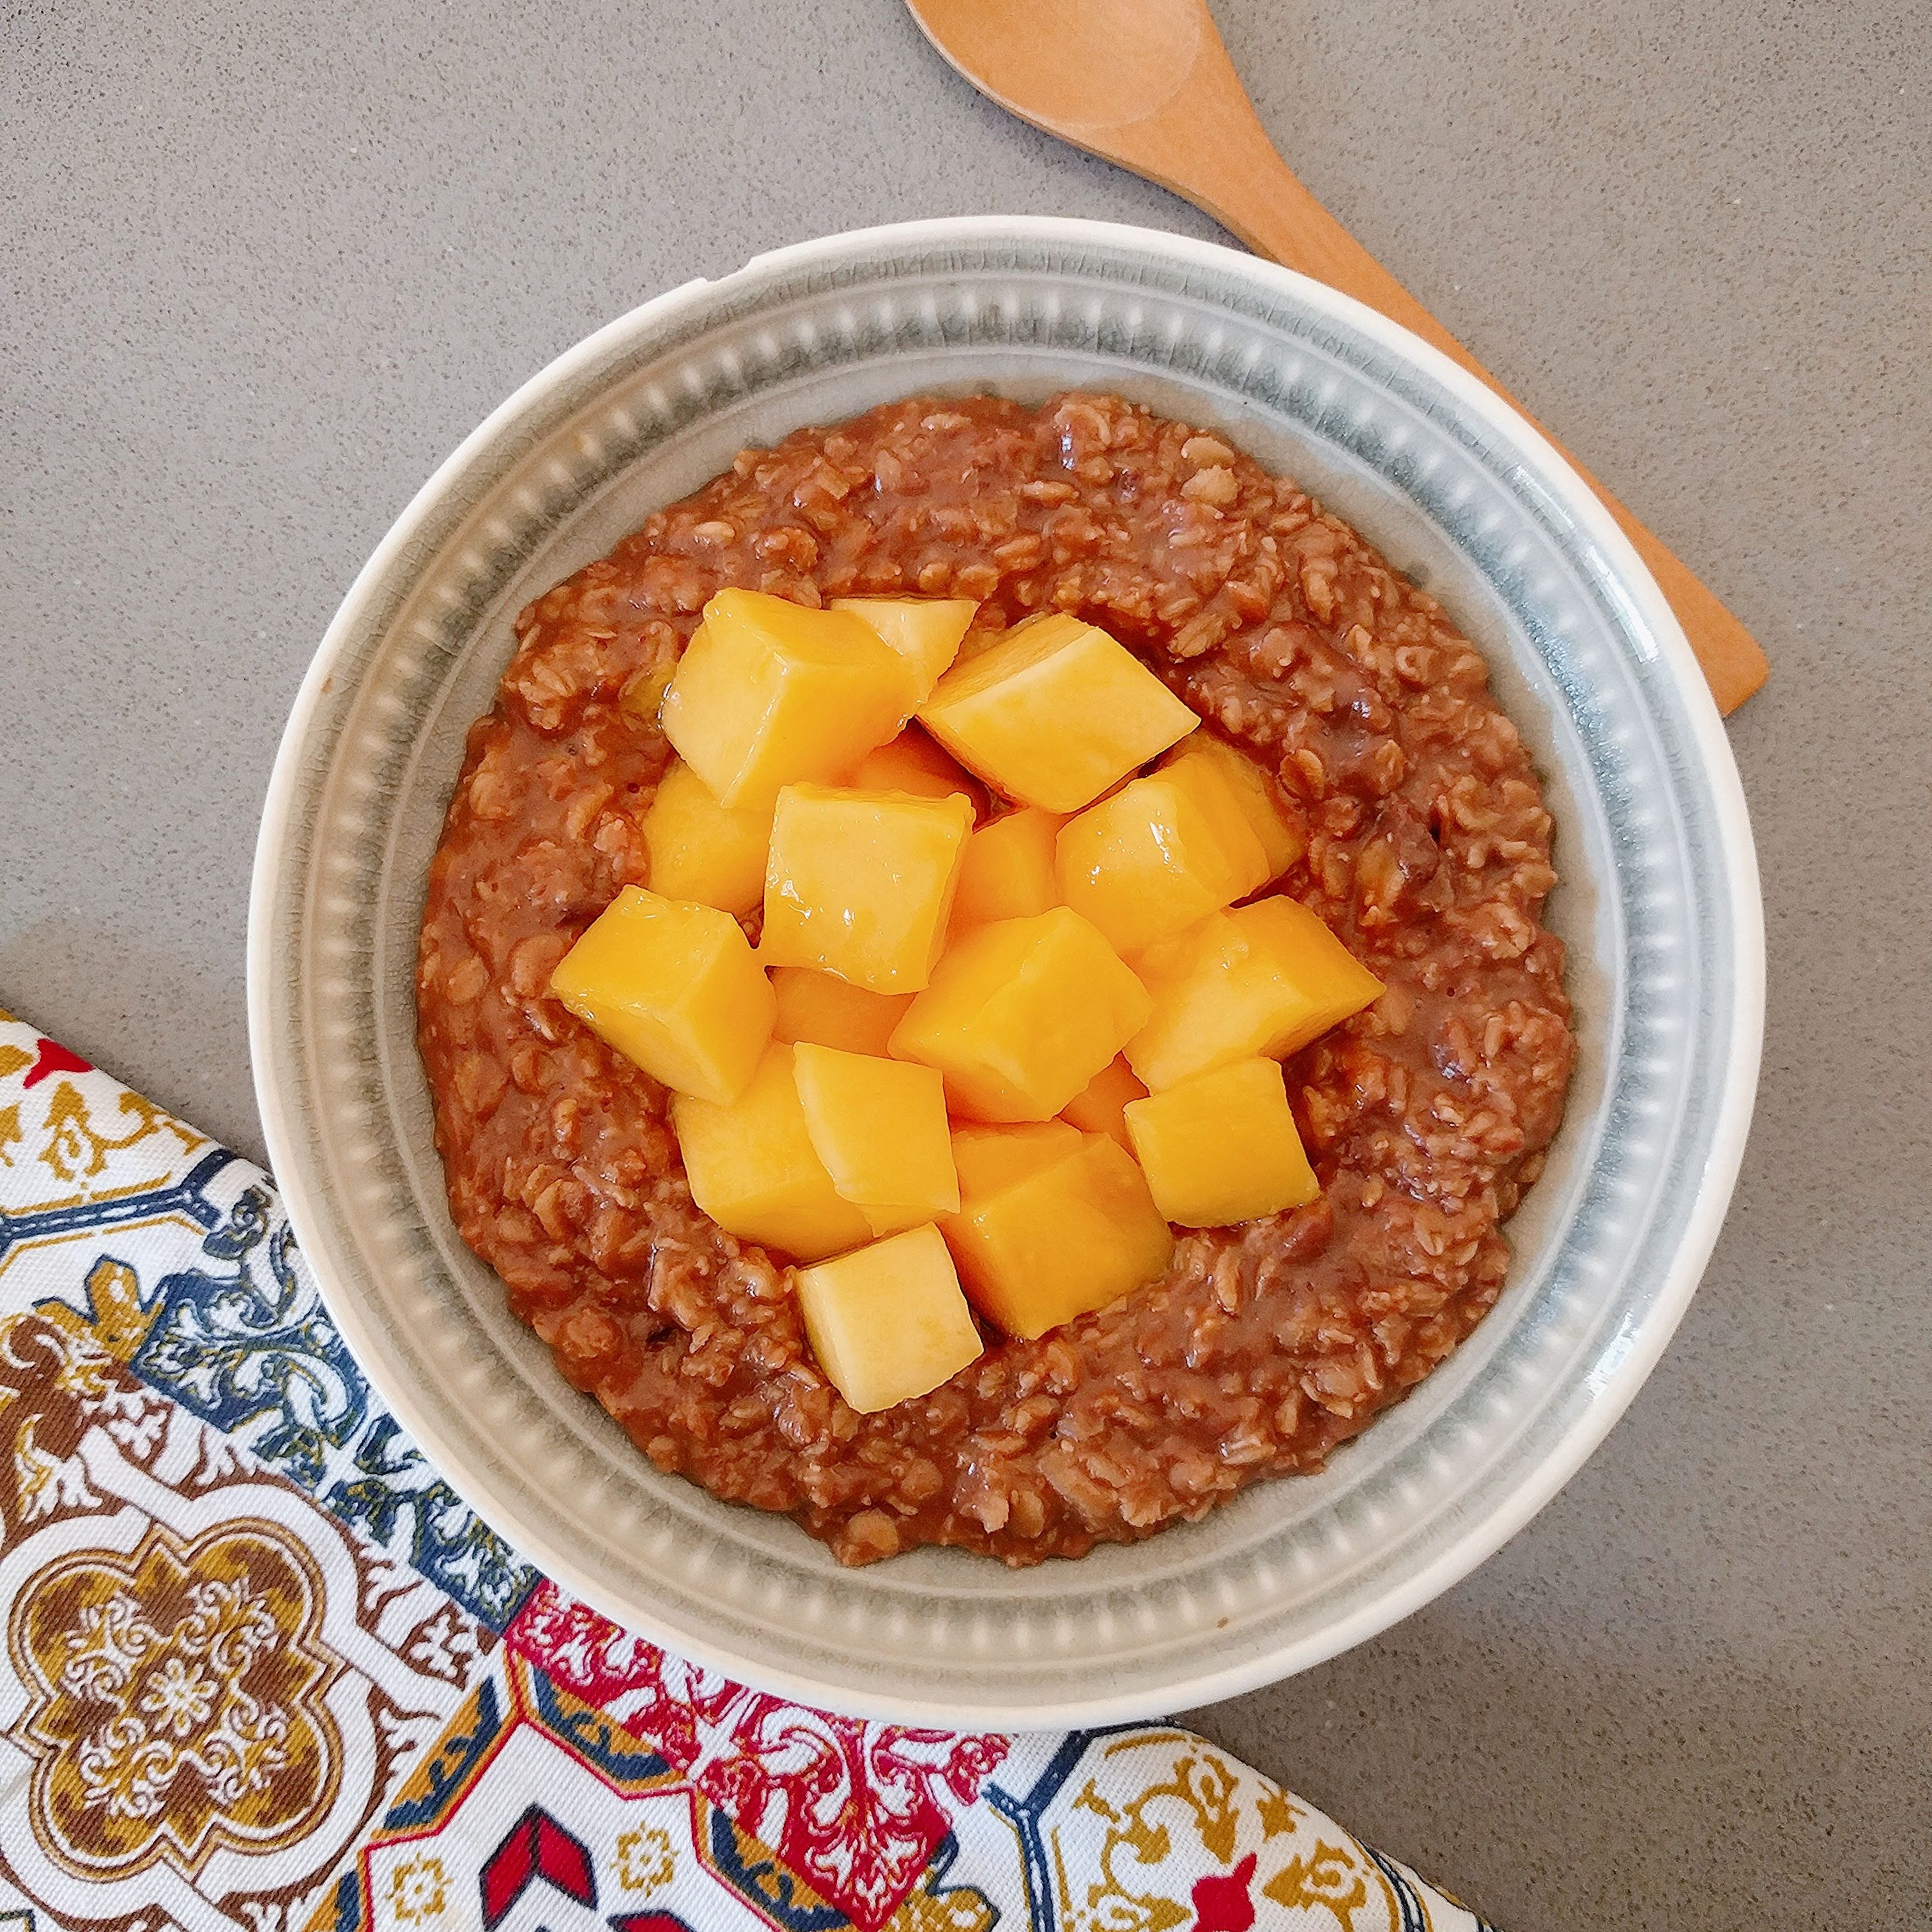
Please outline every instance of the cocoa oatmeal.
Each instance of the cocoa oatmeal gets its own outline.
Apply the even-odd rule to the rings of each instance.
[[[1311,1468],[1447,1356],[1496,1298],[1507,1262],[1501,1232],[1559,1124],[1575,1052],[1561,943],[1544,927],[1552,825],[1524,746],[1490,693],[1484,661],[1438,606],[1291,482],[1269,476],[1222,440],[1110,397],[1073,394],[1033,410],[994,398],[905,401],[758,450],[526,609],[494,709],[476,724],[430,880],[418,973],[420,1031],[454,1219],[574,1385],[595,1395],[656,1464],[732,1500],[791,1514],[849,1564],[941,1542],[1024,1564],[1196,1518],[1255,1478]],[[1310,1207],[1232,1228],[1180,1232],[1172,1267],[1158,1282],[1033,1342],[1004,1340],[932,1394],[862,1418],[836,1396],[806,1345],[787,1268],[722,1232],[692,1204],[661,1088],[549,996],[551,969],[622,885],[649,882],[639,822],[672,755],[650,716],[619,700],[660,690],[712,593],[733,584],[808,603],[846,593],[974,597],[982,632],[1055,608],[1091,620],[1136,650],[1219,734],[1271,773],[1306,826],[1307,852],[1275,886],[1315,910],[1388,988],[1380,1000],[1287,1063],[1294,1114],[1324,1191]]]

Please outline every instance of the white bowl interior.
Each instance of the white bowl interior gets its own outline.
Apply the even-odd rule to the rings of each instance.
[[[1228,252],[1090,224],[929,224],[814,244],[661,299],[592,338],[506,404],[430,484],[352,590],[318,658],[278,763],[258,870],[250,966],[259,1078],[278,1172],[337,1319],[376,1384],[456,1486],[525,1552],[614,1616],[742,1677],[850,1709],[1012,1726],[1170,1708],[1305,1665],[1384,1625],[1480,1559],[1552,1492],[1627,1402],[1694,1286],[1734,1170],[1756,1062],[1751,947],[1761,943],[1742,804],[1711,705],[1653,586],[1534,434],[1404,337],[1324,290]],[[449,1222],[415,1036],[412,974],[424,879],[472,721],[490,705],[520,606],[754,445],[909,394],[988,391],[1031,401],[1072,386],[1111,390],[1227,433],[1269,467],[1294,476],[1438,596],[1489,657],[1497,688],[1535,754],[1559,827],[1552,922],[1568,942],[1582,1054],[1563,1132],[1509,1233],[1513,1266],[1503,1300],[1452,1360],[1313,1477],[1254,1486],[1197,1526],[1017,1574],[962,1552],[928,1550],[851,1573],[788,1521],[726,1505],[653,1469],[595,1405],[570,1390]]]

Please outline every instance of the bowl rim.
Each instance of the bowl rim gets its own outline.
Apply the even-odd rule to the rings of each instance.
[[[416,492],[356,576],[322,636],[292,704],[266,791],[251,876],[247,944],[248,1012],[255,1090],[272,1171],[331,1316],[365,1376],[442,1478],[488,1524],[497,1525],[495,1499],[445,1448],[440,1429],[405,1382],[393,1385],[366,1365],[376,1357],[357,1298],[330,1282],[309,1230],[322,1224],[320,1191],[300,1160],[302,1136],[281,1096],[271,953],[274,899],[289,826],[299,805],[300,753],[366,605],[436,512],[450,485],[525,412],[632,334],[773,270],[820,266],[845,252],[1021,242],[1136,250],[1205,271],[1234,266],[1414,366],[1452,397],[1458,409],[1514,444],[1535,477],[1599,548],[1657,642],[1708,777],[1732,920],[1730,956],[1712,964],[1730,973],[1733,1004],[1709,1146],[1684,1233],[1624,1354],[1593,1382],[1594,1400],[1509,1493],[1388,1591],[1311,1635],[1194,1676],[1178,1676],[1159,1690],[1106,1691],[1002,1710],[933,1696],[880,1696],[802,1672],[748,1662],[682,1630],[670,1640],[630,1605],[614,1607],[599,1584],[541,1524],[516,1522],[509,1540],[524,1557],[595,1609],[675,1653],[778,1696],[869,1718],[966,1730],[1035,1730],[1141,1719],[1244,1694],[1321,1663],[1391,1627],[1467,1576],[1537,1515],[1592,1455],[1628,1407],[1673,1335],[1708,1264],[1739,1174],[1756,1099],[1765,1015],[1765,937],[1758,870],[1744,792],[1720,716],[1681,626],[1645,564],[1598,496],[1557,448],[1514,406],[1430,344],[1360,302],[1262,256],[1144,226],[1063,217],[973,215],[914,220],[839,232],[758,253],[725,276],[686,281],[649,298],[595,330],[530,376],[463,439]]]

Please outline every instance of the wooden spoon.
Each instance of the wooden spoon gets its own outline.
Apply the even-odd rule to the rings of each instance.
[[[939,51],[968,80],[1022,119],[1157,182],[1196,205],[1256,251],[1364,302],[1429,341],[1521,410],[1474,358],[1316,201],[1274,148],[1256,115],[1203,0],[907,0],[912,14]],[[1712,592],[1571,457],[1568,459],[1601,497],[1652,573],[1681,622],[1723,712],[1732,710],[1766,680],[1768,666],[1755,640]]]

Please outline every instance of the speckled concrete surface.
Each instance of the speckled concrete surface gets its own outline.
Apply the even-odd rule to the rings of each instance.
[[[1770,650],[1774,680],[1732,724],[1760,840],[1772,954],[1771,1016],[1758,1123],[1727,1231],[1682,1335],[1626,1422],[1555,1504],[1475,1577],[1376,1642],[1279,1688],[1196,1714],[1200,1725],[1520,1932],[1920,1924],[1932,1899],[1932,925],[1925,852],[1932,818],[1932,38],[1912,0],[1792,7],[1756,0],[1535,10],[1504,1],[1222,0],[1216,10],[1271,130],[1318,193],[1741,610]],[[182,5],[10,8],[0,26],[0,340],[1,999],[241,1148],[260,1147],[247,1074],[242,949],[252,829],[283,714],[316,639],[359,562],[438,459],[514,384],[596,324],[657,290],[812,233],[902,217],[988,211],[1080,213],[1211,233],[1190,209],[1010,122],[954,80],[891,0],[707,5]]]

